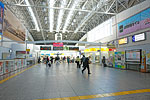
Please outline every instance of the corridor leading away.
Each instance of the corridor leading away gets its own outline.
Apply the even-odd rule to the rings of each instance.
[[[68,67],[68,64],[64,63],[65,64],[60,63],[62,64],[53,64],[50,68],[45,66],[45,64],[41,64],[37,65],[10,79],[0,84],[0,100],[54,100],[81,100],[79,99],[86,100],[150,100],[150,74],[145,73],[141,73],[133,71],[129,71],[111,68],[106,67],[104,68],[98,65],[92,64],[90,65],[91,73],[93,74],[88,75],[87,70],[82,74],[81,69],[77,69],[75,64],[70,64]]]

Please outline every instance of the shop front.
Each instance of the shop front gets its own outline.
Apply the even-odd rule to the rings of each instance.
[[[90,56],[91,57],[92,63],[100,63],[100,56],[102,60],[103,56],[105,56],[106,60],[108,60],[109,57],[109,52],[116,50],[115,48],[111,48],[110,50],[108,47],[101,47],[101,50],[100,50],[100,48],[89,48],[89,49],[86,49],[84,50],[85,56],[89,57]],[[101,51],[101,52],[100,52]]]

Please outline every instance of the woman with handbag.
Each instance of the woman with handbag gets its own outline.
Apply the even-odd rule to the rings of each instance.
[[[80,59],[78,55],[75,62],[77,63],[77,68],[80,68],[80,64],[78,63],[80,63]]]

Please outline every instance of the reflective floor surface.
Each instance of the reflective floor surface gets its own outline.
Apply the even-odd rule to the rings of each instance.
[[[39,64],[8,80],[0,84],[0,100],[54,100],[81,100],[79,99],[86,100],[150,100],[150,90],[149,90],[145,92],[142,91],[142,89],[150,89],[150,73],[142,73],[134,71],[123,70],[112,68],[105,67],[105,68],[97,64],[92,64],[90,65],[91,73],[89,76],[87,70],[82,74],[81,69],[83,68],[78,68],[77,69],[76,64],[72,64],[68,65],[67,63],[62,63],[60,64],[54,64],[49,68],[48,66],[47,68],[45,64]],[[122,94],[116,95],[109,95],[108,97],[108,94],[113,93],[124,92],[125,91],[132,91],[128,93],[123,95]],[[99,98],[97,95],[101,95],[99,94],[107,94],[107,96],[99,96]],[[143,92],[138,93],[139,92],[133,92],[134,90],[138,90]],[[90,95],[96,96],[97,96],[97,97],[93,97]],[[83,98],[79,96],[84,96]]]

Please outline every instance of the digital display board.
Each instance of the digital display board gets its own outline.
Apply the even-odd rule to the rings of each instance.
[[[40,50],[51,50],[51,47],[40,46]]]
[[[141,41],[147,39],[145,37],[145,33],[140,33],[142,34],[133,35],[132,38],[132,42],[134,42]]]
[[[69,47],[69,50],[72,50],[79,51],[79,47]]]
[[[53,50],[63,50],[63,47],[53,47]]]
[[[128,42],[128,38],[123,38],[118,41],[120,45],[123,44],[127,44]]]

